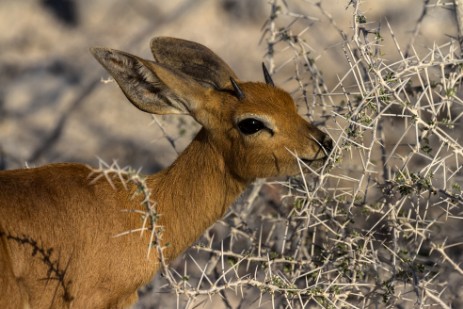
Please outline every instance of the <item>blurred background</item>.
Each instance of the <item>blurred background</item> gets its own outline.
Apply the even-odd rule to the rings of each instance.
[[[153,172],[170,163],[177,156],[157,126],[150,125],[152,118],[132,107],[115,83],[101,83],[109,76],[87,51],[90,46],[103,46],[122,50],[150,59],[149,42],[153,36],[174,36],[199,42],[209,47],[228,62],[242,80],[262,80],[260,64],[265,58],[267,50],[265,34],[262,30],[271,13],[270,5],[264,0],[249,1],[243,0],[181,0],[159,1],[133,0],[93,1],[53,0],[3,0],[0,4],[0,129],[0,168],[9,169],[52,162],[73,161],[98,164],[98,157],[107,162],[117,159],[121,166],[143,167],[144,172]],[[386,20],[391,24],[400,42],[406,44],[417,30],[421,41],[415,48],[427,47],[434,42],[441,43],[456,35],[454,12],[451,8],[429,9],[419,29],[416,29],[417,22],[422,16],[424,7],[421,2],[410,0],[378,1],[367,2],[363,7],[371,22],[386,25]],[[325,78],[336,79],[337,74],[343,74],[347,65],[340,46],[341,40],[337,29],[329,25],[310,1],[290,1],[288,5],[292,11],[311,16],[301,23],[300,28],[308,27],[309,35],[320,70],[326,72]],[[167,117],[165,127],[177,140],[178,151],[182,149],[194,135],[198,128],[189,117]],[[348,1],[330,0],[322,2],[324,9],[346,33],[350,32],[352,13],[347,10]],[[284,84],[287,76],[280,74],[275,77],[283,88],[291,92],[291,87]]]
[[[145,173],[155,172],[170,164],[200,128],[190,117],[158,117],[163,129],[147,114],[139,111],[130,104],[114,82],[107,82],[109,76],[90,54],[88,48],[92,46],[100,46],[123,50],[150,60],[149,41],[154,36],[172,36],[199,42],[211,48],[231,66],[242,80],[263,80],[260,62],[268,60],[269,44],[268,21],[274,13],[266,0],[171,0],[167,1],[127,0],[103,0],[83,1],[61,0],[1,0],[0,5],[0,125],[0,170],[67,161],[87,163],[97,167],[99,159],[109,163],[116,159],[120,166],[128,165]],[[344,55],[342,35],[352,36],[352,11],[346,8],[354,1],[344,0],[304,1],[281,1],[281,10],[290,9],[291,14],[279,19],[275,26],[307,32],[304,36],[320,71],[324,73],[324,83],[332,87],[346,72],[349,65]],[[362,5],[369,26],[387,29],[389,23],[404,53],[423,52],[435,44],[442,44],[457,37],[457,25],[452,1],[373,0]],[[294,71],[270,67],[276,70],[275,80],[277,84],[293,94],[297,103],[303,100],[296,84],[288,79]],[[401,58],[391,35],[382,39],[384,58],[390,61]],[[148,289],[138,308],[151,307],[152,303]],[[165,137],[164,129],[175,142],[175,150]],[[305,15],[293,24],[295,15]],[[278,50],[277,56],[284,55],[285,50]],[[170,294],[173,305],[177,297]]]
[[[123,50],[150,59],[149,41],[153,36],[173,36],[200,42],[211,48],[224,58],[244,80],[261,78],[260,65],[265,50],[259,44],[260,30],[267,10],[263,1],[250,2],[244,1],[112,1],[30,0],[22,1],[9,0],[0,2],[0,22],[2,30],[0,35],[0,148],[2,152],[3,168],[17,168],[27,164],[32,166],[50,162],[73,161],[97,164],[97,156],[106,161],[117,159],[120,164],[143,167],[145,172],[151,172],[169,163],[176,154],[162,138],[158,129],[149,127],[152,117],[135,109],[125,98],[115,83],[105,84],[99,81],[109,77],[87,50],[92,46],[102,46]],[[192,137],[198,128],[187,126],[186,130],[177,130],[175,126],[173,132],[181,132],[187,139]]]

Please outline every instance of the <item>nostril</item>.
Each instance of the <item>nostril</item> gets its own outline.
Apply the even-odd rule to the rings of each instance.
[[[323,148],[326,153],[327,154],[331,153],[331,152],[333,149],[333,142],[326,134],[323,138],[322,143],[321,143]]]

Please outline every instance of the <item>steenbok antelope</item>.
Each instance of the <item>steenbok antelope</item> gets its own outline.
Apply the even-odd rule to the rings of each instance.
[[[265,82],[241,82],[227,64],[210,50],[200,44],[179,39],[162,37],[153,39],[151,45],[154,61],[146,60],[124,52],[105,48],[91,48],[92,54],[113,77],[131,103],[143,111],[155,114],[189,114],[203,127],[191,143],[172,165],[159,173],[146,177],[146,183],[159,215],[157,225],[163,226],[162,243],[171,243],[164,251],[164,258],[172,260],[188,247],[212,224],[223,215],[227,208],[247,186],[257,178],[298,174],[300,169],[295,155],[308,164],[323,162],[332,146],[331,140],[323,133],[298,115],[294,102],[286,92],[274,86],[270,76],[264,67]],[[143,196],[136,195],[137,184],[124,182],[122,177],[99,177],[97,170],[85,165],[73,163],[63,163],[34,168],[0,172],[0,308],[120,308],[129,306],[137,300],[137,289],[150,281],[159,267],[157,251],[147,257],[150,234],[130,234],[114,237],[122,232],[141,228],[140,211],[144,211],[142,204]]]

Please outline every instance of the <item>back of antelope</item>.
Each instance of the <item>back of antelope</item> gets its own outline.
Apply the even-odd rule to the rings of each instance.
[[[161,243],[171,243],[164,252],[166,260],[171,260],[180,254],[200,236],[203,231],[223,215],[227,208],[248,185],[257,178],[298,174],[299,166],[295,154],[307,164],[320,164],[331,149],[331,141],[326,135],[298,115],[293,101],[288,94],[274,85],[268,72],[264,69],[266,83],[240,81],[227,64],[209,49],[197,43],[173,38],[162,37],[151,40],[154,62],[124,52],[103,48],[92,48],[91,52],[113,77],[131,103],[145,112],[156,114],[189,114],[203,127],[191,143],[172,165],[157,174],[146,176],[146,185],[159,216],[157,224],[164,227]],[[48,164],[41,167],[0,172],[0,308],[124,308],[136,302],[138,288],[149,282],[159,268],[156,251],[147,258],[150,233],[115,236],[142,227],[143,196],[136,195],[137,187],[122,177],[102,176],[93,168],[77,163]]]

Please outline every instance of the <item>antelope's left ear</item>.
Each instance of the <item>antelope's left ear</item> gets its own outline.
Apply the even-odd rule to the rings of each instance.
[[[205,87],[190,77],[181,72],[177,72],[159,64],[138,57],[125,52],[104,48],[92,48],[91,51],[95,57],[112,76],[116,81],[130,102],[138,108],[146,112],[156,114],[189,114],[195,118],[200,124],[202,120],[197,118],[197,112],[205,108],[209,101],[207,100],[209,88]]]

